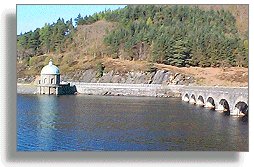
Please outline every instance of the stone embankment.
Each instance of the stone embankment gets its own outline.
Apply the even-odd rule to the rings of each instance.
[[[172,85],[150,84],[132,84],[110,83],[92,83],[76,82],[72,82],[71,81],[70,86],[74,86],[77,91],[78,94],[93,95],[115,96],[142,96],[163,97],[181,97],[180,90],[183,86],[181,85]],[[36,90],[36,85],[22,84],[17,84],[17,93],[20,94],[36,94],[37,88]]]
[[[142,96],[163,97],[181,97],[180,90],[183,86],[181,85],[171,85],[151,84],[131,84],[111,83],[91,83],[75,82],[71,82],[71,86],[75,86],[78,93],[83,94],[89,95],[93,95],[122,96]]]
[[[22,84],[18,83],[17,86],[17,93],[20,94],[36,94],[37,93],[37,89],[36,85],[28,84]]]

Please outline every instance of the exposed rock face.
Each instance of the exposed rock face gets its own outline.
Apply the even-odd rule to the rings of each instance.
[[[105,72],[103,73],[102,77],[98,77],[97,75],[97,71],[93,69],[89,69],[87,70],[81,70],[73,72],[70,72],[66,74],[61,74],[61,80],[63,81],[67,81],[71,82],[78,81],[88,83],[116,83],[137,84],[148,84],[179,85],[188,85],[194,83],[194,78],[191,76],[187,76],[183,74],[172,72],[173,71],[158,70],[154,72],[133,71],[125,73],[121,73],[113,71]],[[28,77],[30,76],[23,78],[18,78],[17,81],[19,83],[31,83],[35,81],[35,77]]]
[[[30,83],[35,81],[36,77],[34,76],[26,76],[28,77],[21,78],[17,78],[17,82],[20,83]]]
[[[113,77],[114,74],[113,71],[111,71],[107,73],[103,73],[103,76],[100,78],[98,80],[99,83],[111,83],[111,81]]]
[[[191,76],[187,76],[183,74],[171,72],[172,71],[158,70],[155,72],[145,72],[139,71],[123,73],[119,73],[114,71],[104,72],[102,77],[98,78],[96,75],[96,70],[91,69],[84,71],[80,71],[69,73],[66,75],[61,75],[61,79],[65,81],[77,81],[89,83],[116,83],[137,84],[161,84],[184,85],[188,85],[192,83],[194,83],[194,78]]]
[[[85,82],[94,82],[94,80],[92,79],[96,78],[96,71],[95,71],[91,69],[85,71],[84,72],[82,71],[83,72],[80,78],[80,80],[84,81]]]

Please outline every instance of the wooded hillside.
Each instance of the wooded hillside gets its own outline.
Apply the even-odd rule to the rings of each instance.
[[[60,18],[55,23],[51,24],[46,23],[44,27],[18,35],[17,40],[17,60],[22,63],[23,70],[36,64],[35,69],[39,70],[45,64],[45,60],[41,60],[40,56],[45,54],[54,55],[60,59],[57,63],[70,68],[74,67],[80,61],[85,62],[85,56],[91,56],[95,58],[103,57],[107,56],[115,59],[128,60],[142,60],[151,63],[156,63],[184,67],[194,66],[201,67],[225,67],[238,66],[248,67],[248,16],[247,5],[176,5],[129,5],[124,8],[112,11],[107,10],[88,16],[81,16],[80,14],[73,20],[71,19],[66,21]],[[79,61],[71,61],[75,57]],[[42,63],[36,61],[44,61]]]

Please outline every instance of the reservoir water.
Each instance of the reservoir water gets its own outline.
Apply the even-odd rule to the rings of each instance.
[[[221,113],[186,103],[177,98],[130,97],[96,96],[75,95],[65,96],[31,95],[17,95],[17,151],[125,151],[156,151],[182,151],[248,151],[248,122],[243,122],[240,118],[228,116],[226,116]]]

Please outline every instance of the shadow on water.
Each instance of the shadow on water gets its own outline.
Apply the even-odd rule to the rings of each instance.
[[[245,115],[240,119],[244,122],[248,122],[248,115]]]
[[[147,162],[152,161],[179,162],[187,162],[185,163],[194,162],[194,163],[201,162],[226,162],[224,163],[233,162],[238,162],[240,153],[234,152],[16,152],[16,135],[17,131],[16,124],[16,105],[16,57],[13,55],[16,55],[16,35],[16,15],[12,13],[4,13],[5,20],[6,24],[5,31],[7,35],[6,40],[7,60],[6,64],[9,75],[6,75],[6,80],[8,84],[6,84],[6,92],[8,92],[6,95],[7,108],[6,113],[6,140],[5,138],[6,145],[5,149],[7,162],[46,162],[44,161],[53,162],[62,162],[66,161],[85,162],[93,161],[100,162],[107,162],[114,161],[118,162],[127,161],[134,161]]]

